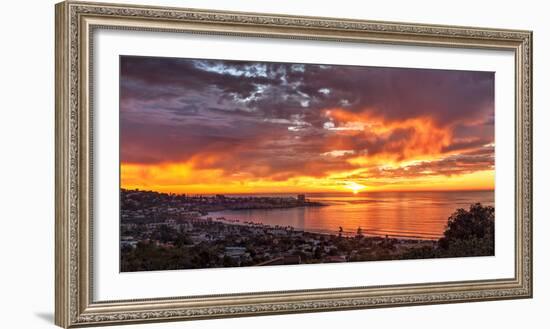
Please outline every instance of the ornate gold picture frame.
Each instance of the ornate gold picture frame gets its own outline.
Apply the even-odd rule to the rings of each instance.
[[[56,155],[56,250],[55,323],[63,327],[168,321],[326,311],[523,298],[531,298],[533,289],[532,265],[532,32],[526,31],[322,18],[212,11],[65,1],[56,5]],[[92,230],[94,226],[93,159],[93,91],[93,34],[100,29],[135,31],[169,32],[246,37],[330,41],[337,46],[339,42],[493,50],[508,50],[515,54],[515,192],[514,237],[515,269],[513,278],[375,286],[363,286],[196,296],[174,296],[167,298],[97,301],[93,297],[93,241]]]

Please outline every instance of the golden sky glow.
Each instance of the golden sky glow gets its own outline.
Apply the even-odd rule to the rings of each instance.
[[[226,176],[219,170],[192,170],[188,166],[180,164],[146,165],[124,164],[121,167],[122,187],[128,189],[152,190],[162,192],[200,194],[215,194],[219,193],[236,194],[259,193],[304,193],[327,192],[358,192],[381,191],[412,191],[449,190],[489,190],[494,189],[494,170],[484,170],[466,174],[451,176],[436,175],[428,177],[413,177],[403,180],[390,181],[378,178],[371,178],[371,186],[351,180],[335,180],[333,176],[345,175],[347,173],[334,174],[324,178],[318,178],[303,176],[294,177],[284,181],[278,181]]]

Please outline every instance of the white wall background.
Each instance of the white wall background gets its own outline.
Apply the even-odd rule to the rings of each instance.
[[[1,309],[0,328],[53,328],[54,269],[54,109],[54,0],[7,2],[3,4],[0,22],[0,160],[0,303]],[[547,260],[550,249],[548,211],[544,206],[547,191],[543,190],[549,178],[550,159],[544,142],[550,139],[549,119],[550,95],[547,91],[550,85],[550,23],[545,2],[533,0],[515,1],[481,1],[463,0],[458,2],[390,0],[373,2],[348,0],[328,1],[311,0],[231,1],[201,0],[177,1],[173,0],[131,1],[117,0],[124,2],[215,9],[414,22],[526,29],[534,30],[534,84],[535,154],[534,159],[535,195],[534,200],[535,298],[531,300],[506,301],[384,309],[246,318],[129,326],[124,328],[276,328],[306,326],[312,328],[330,328],[350,326],[422,328],[547,328],[550,322],[544,313],[550,305],[550,265]]]

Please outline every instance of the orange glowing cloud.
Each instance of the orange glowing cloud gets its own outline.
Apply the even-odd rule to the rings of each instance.
[[[327,147],[333,149],[347,149],[352,148],[359,142],[372,140],[373,149],[366,148],[354,156],[347,159],[350,164],[362,166],[381,164],[389,164],[396,165],[403,161],[408,161],[420,159],[428,160],[441,155],[444,149],[452,143],[452,130],[448,127],[440,127],[436,125],[432,118],[428,117],[413,118],[400,121],[387,121],[380,117],[373,116],[366,112],[354,113],[338,108],[324,111],[329,119],[329,129],[336,133],[328,139]],[[383,141],[382,147],[376,145],[378,141]]]
[[[218,193],[267,193],[276,191],[280,193],[343,191],[359,192],[366,191],[425,190],[474,190],[494,188],[494,171],[491,148],[477,155],[463,154],[459,156],[450,152],[443,152],[453,141],[452,131],[448,128],[437,126],[431,118],[427,117],[388,122],[383,119],[365,114],[353,114],[341,109],[326,110],[330,124],[323,127],[330,132],[321,148],[318,158],[304,159],[301,167],[280,171],[265,157],[248,160],[239,157],[243,150],[250,153],[250,148],[266,148],[259,140],[251,141],[248,148],[241,146],[223,151],[218,149],[213,152],[207,149],[191,156],[187,161],[152,164],[125,163],[121,165],[122,184],[123,188],[199,194]],[[357,152],[358,144],[373,146],[372,153],[368,147]]]

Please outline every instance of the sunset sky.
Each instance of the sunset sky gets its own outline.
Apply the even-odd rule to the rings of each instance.
[[[230,193],[284,193],[396,191],[425,190],[477,190],[494,188],[494,72],[482,72],[347,66],[121,56],[120,123],[121,185],[125,188],[196,194]]]

